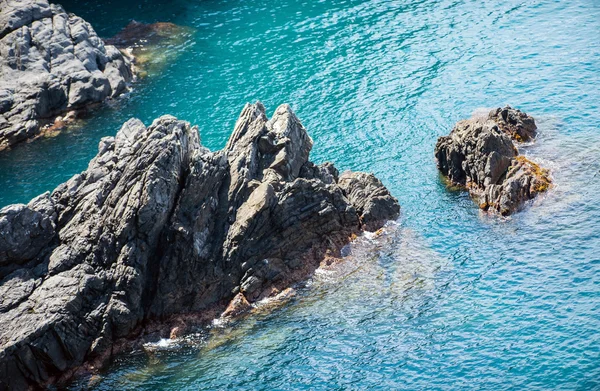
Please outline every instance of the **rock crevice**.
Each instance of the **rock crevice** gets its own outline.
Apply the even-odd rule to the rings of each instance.
[[[13,205],[0,210],[0,381],[0,385],[18,390],[53,382],[73,368],[108,353],[117,340],[141,335],[146,324],[179,315],[201,313],[215,307],[226,309],[228,301],[251,302],[307,277],[328,251],[334,251],[363,229],[376,230],[399,214],[399,204],[378,179],[368,173],[339,173],[331,163],[316,165],[308,160],[313,141],[288,105],[279,106],[270,120],[259,103],[246,105],[224,150],[212,152],[201,146],[197,129],[171,116],[162,116],[147,127],[135,118],[125,123],[115,137],[102,138],[97,156],[91,161],[87,170],[26,205]]]

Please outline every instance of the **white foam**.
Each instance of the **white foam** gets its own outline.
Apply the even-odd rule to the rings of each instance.
[[[170,347],[177,346],[177,341],[173,339],[165,338],[161,338],[159,341],[155,342],[150,342],[143,344],[144,348],[152,350],[163,349],[172,348]]]

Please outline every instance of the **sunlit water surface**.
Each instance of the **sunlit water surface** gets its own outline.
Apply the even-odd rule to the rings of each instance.
[[[136,116],[148,124],[160,114],[171,114],[199,125],[203,144],[214,150],[223,147],[244,103],[260,99],[271,113],[279,103],[290,102],[316,142],[311,157],[318,162],[332,160],[339,168],[371,171],[380,177],[402,204],[402,219],[380,239],[363,238],[349,249],[346,262],[329,271],[317,274],[291,303],[272,312],[251,317],[234,326],[209,330],[181,348],[176,340],[153,355],[139,352],[120,357],[104,374],[75,384],[72,389],[135,390],[427,389],[431,390],[600,389],[600,33],[600,4],[596,1],[339,1],[275,2],[209,1],[68,1],[62,5],[90,21],[102,36],[112,36],[132,18],[145,22],[168,21],[194,28],[184,41],[167,53],[172,62],[135,85],[132,94],[96,111],[93,116],[60,135],[26,144],[0,156],[0,205],[27,201],[85,169],[102,136],[114,135],[123,121]],[[541,132],[536,144],[520,148],[526,155],[552,169],[556,187],[523,212],[505,220],[482,214],[464,192],[449,191],[439,179],[432,153],[436,139],[476,109],[495,107],[509,103],[535,115]]]

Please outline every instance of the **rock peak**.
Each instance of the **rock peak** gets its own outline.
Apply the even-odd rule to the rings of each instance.
[[[240,303],[248,303],[285,288],[309,275],[328,252],[336,251],[360,230],[375,230],[400,213],[397,201],[374,175],[348,172],[340,175],[331,163],[316,165],[308,160],[313,141],[288,105],[279,106],[269,120],[261,103],[245,105],[225,149],[213,152],[201,146],[197,129],[171,116],[161,116],[148,127],[134,118],[125,123],[115,137],[104,137],[87,170],[26,205],[12,205],[0,210],[0,351],[0,385],[19,390],[55,382],[72,369],[110,354],[116,341],[145,335],[148,323],[169,321],[170,317],[204,313],[213,309],[224,310],[233,298]]]

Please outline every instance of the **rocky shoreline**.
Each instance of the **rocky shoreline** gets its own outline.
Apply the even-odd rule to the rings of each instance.
[[[106,40],[99,38],[91,25],[81,18],[64,10],[60,5],[50,3],[46,0],[0,0],[0,111],[0,151],[10,148],[19,143],[60,130],[80,117],[87,109],[127,92],[135,78],[159,72],[173,56],[169,49],[183,43],[193,30],[170,23],[145,24],[133,21],[114,37]]]
[[[0,325],[0,385],[18,390],[41,386],[66,378],[84,363],[102,362],[127,342],[149,332],[169,333],[183,319],[209,317],[228,309],[233,315],[247,303],[284,293],[286,288],[310,275],[324,258],[335,257],[341,247],[363,230],[376,230],[399,215],[399,204],[378,179],[370,174],[351,172],[339,173],[331,163],[316,165],[308,160],[313,141],[288,105],[281,105],[269,120],[261,103],[246,105],[224,150],[212,152],[201,146],[197,128],[168,115],[158,118],[148,128],[135,118],[125,123],[116,136],[101,139],[98,155],[91,161],[87,170],[59,186],[54,192],[41,195],[26,205],[12,205],[0,210]]]
[[[517,146],[513,141],[522,142],[535,140],[537,127],[532,117],[507,105],[506,107],[493,110],[486,116],[478,116],[457,123],[448,136],[440,137],[435,148],[435,155],[440,172],[453,184],[466,188],[477,203],[481,209],[507,216],[521,209],[526,202],[547,191],[553,185],[548,171],[519,153]]]
[[[130,59],[114,46],[104,44],[90,24],[73,14],[67,13],[60,5],[52,4],[45,0],[0,0],[0,150],[9,148],[20,142],[33,138],[45,127],[54,125],[57,118],[59,124],[74,116],[75,112],[92,104],[116,97],[126,91],[128,83],[134,78]]]

